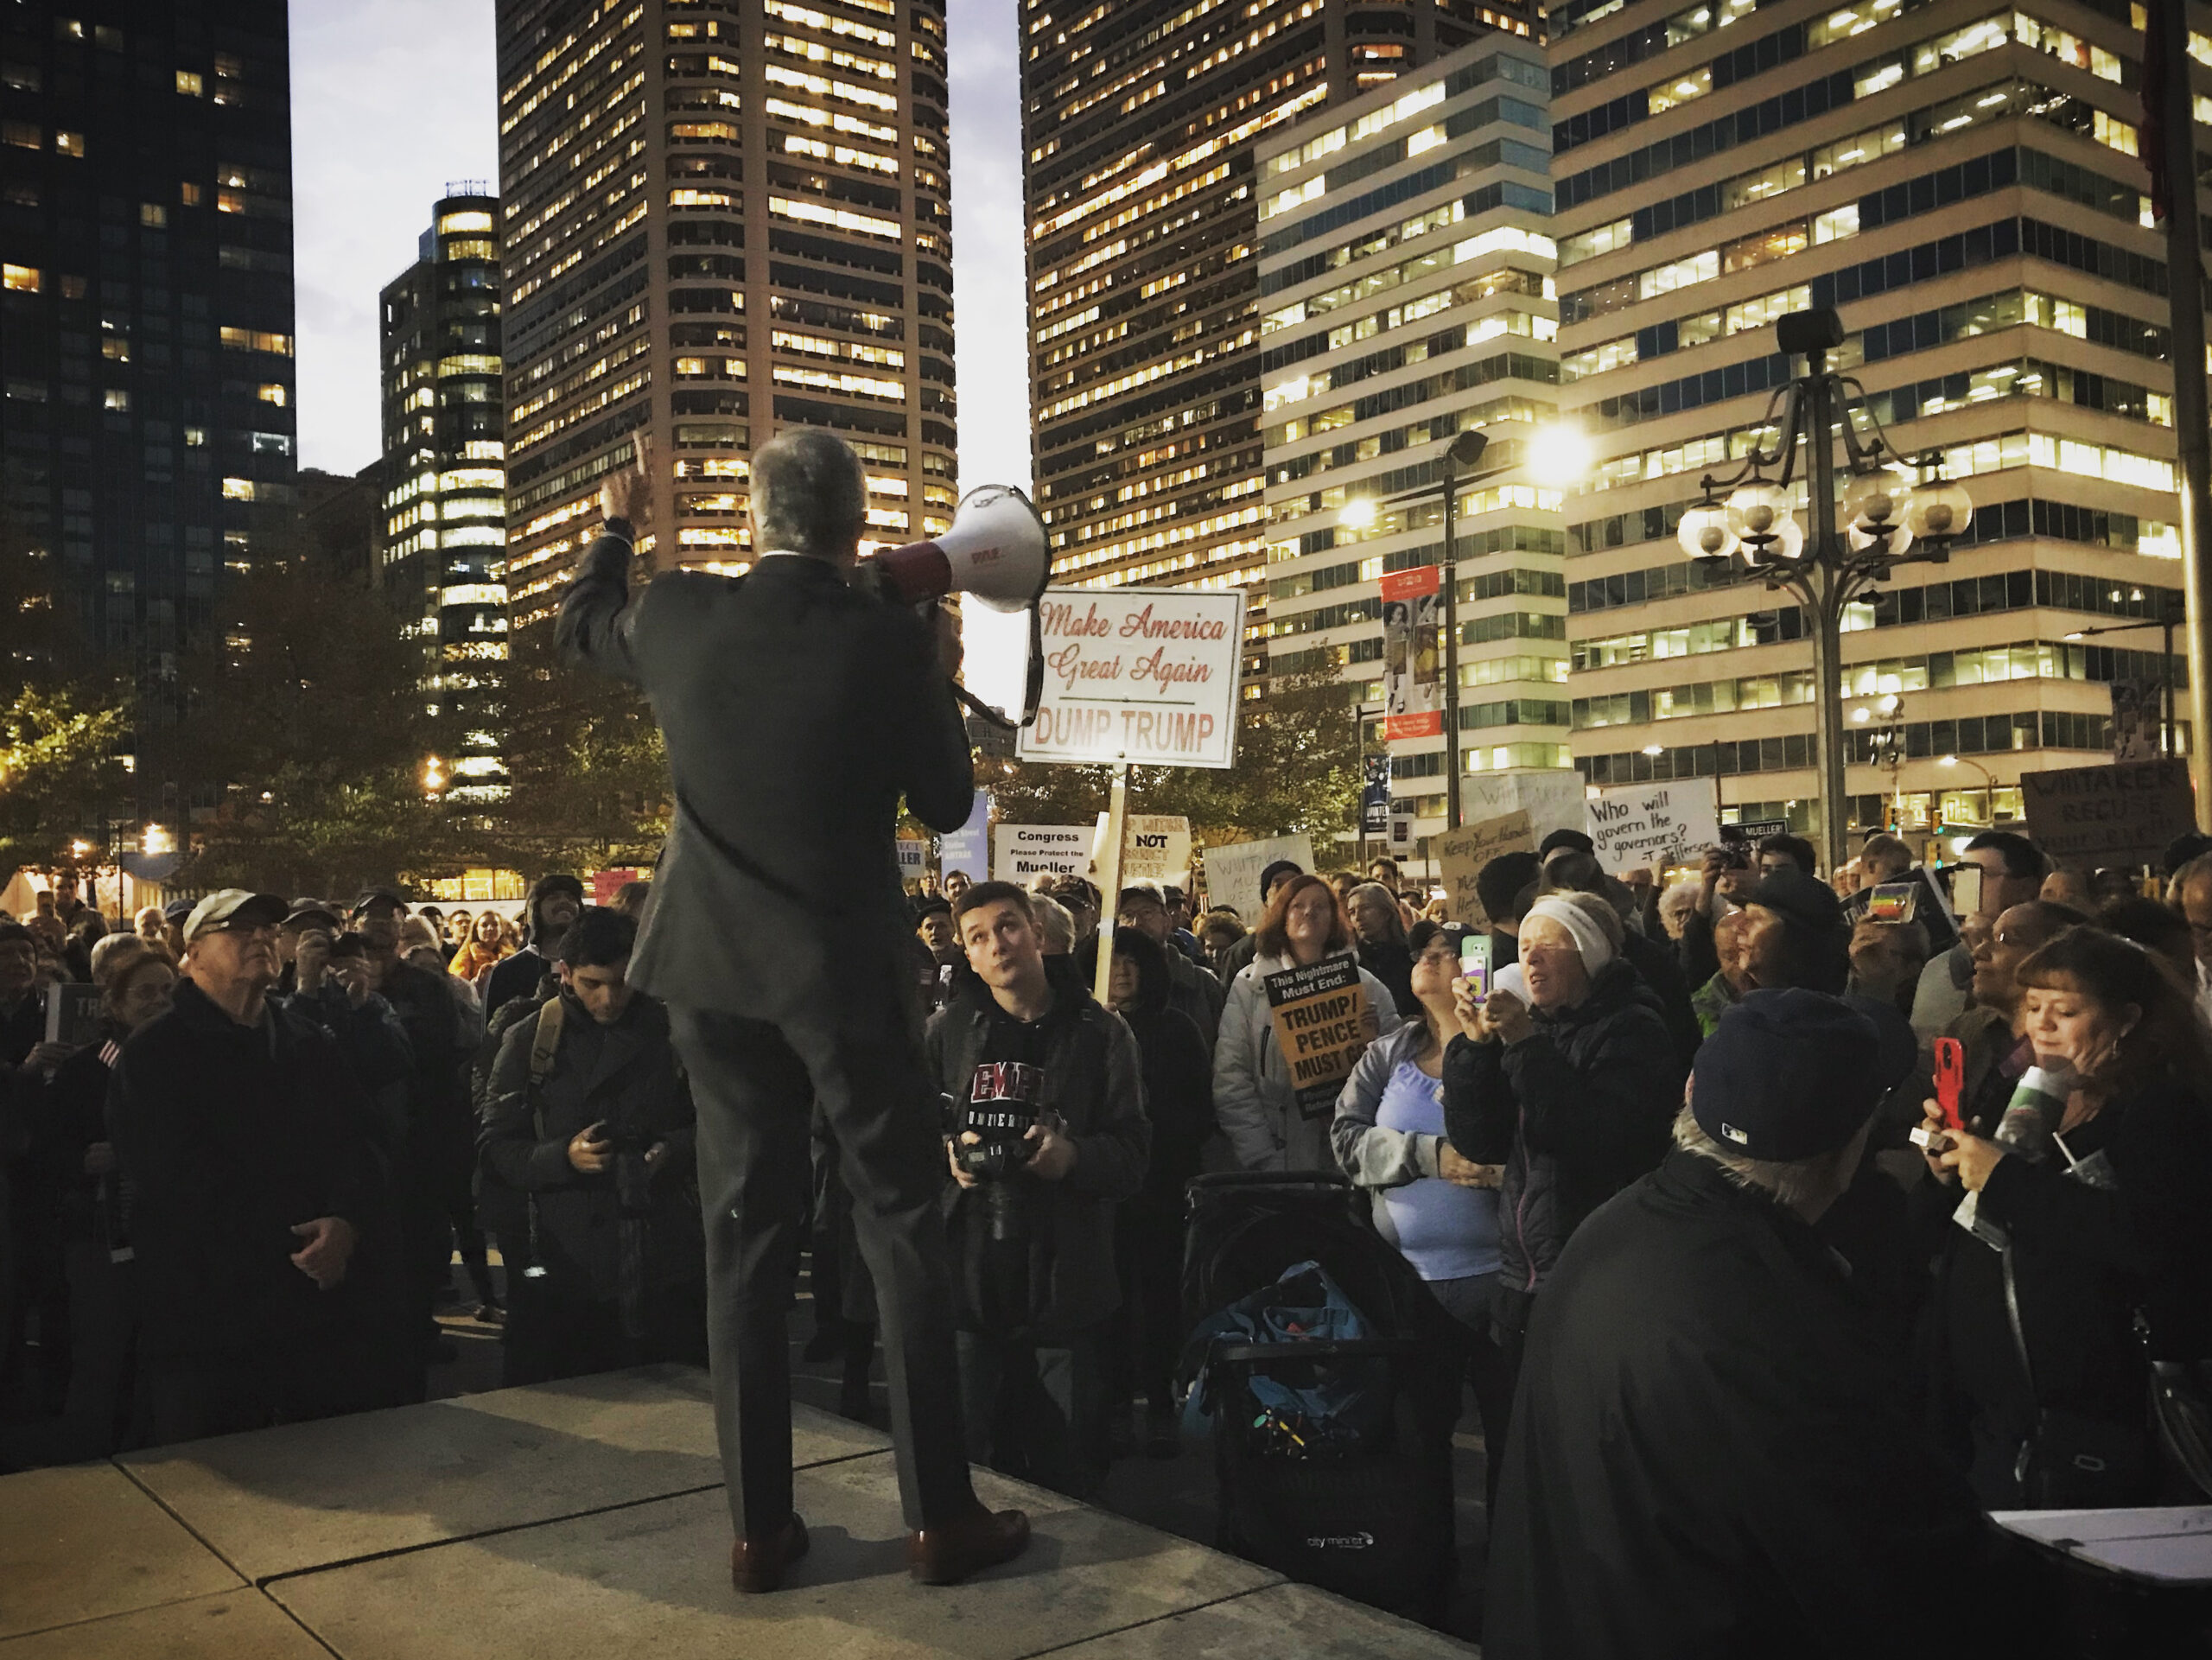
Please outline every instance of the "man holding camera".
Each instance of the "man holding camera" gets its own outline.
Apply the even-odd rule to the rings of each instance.
[[[694,1171],[695,1118],[690,1094],[676,1059],[664,1008],[636,995],[626,976],[637,926],[612,909],[589,908],[564,932],[556,968],[562,991],[505,1034],[494,1067],[479,1143],[486,1178],[527,1198],[531,1269],[511,1286],[503,1383],[512,1387],[653,1361],[704,1362],[703,1259]]]
[[[915,1578],[947,1584],[1019,1555],[1029,1537],[1026,1516],[986,1511],[973,1494],[964,1451],[940,1193],[944,1183],[936,1101],[919,1045],[921,1012],[895,844],[899,802],[940,832],[964,824],[973,805],[972,760],[950,677],[959,663],[957,632],[941,610],[936,629],[855,570],[867,506],[867,478],[855,452],[833,434],[784,430],[750,458],[753,568],[745,577],[665,571],[633,600],[626,585],[633,517],[650,499],[644,465],[611,475],[601,498],[607,521],[563,601],[556,633],[568,658],[637,682],[651,700],[666,740],[676,803],[629,978],[664,1002],[696,1102],[718,1432],[735,1527],[732,1581],[741,1592],[774,1591],[808,1546],[793,1504],[787,1312],[810,1180],[810,1109],[817,1101],[839,1149],[861,1251],[878,1290],[899,1479]]]
[[[948,1225],[958,1268],[961,1377],[970,1458],[1079,1498],[1096,1491],[1107,1407],[1103,1339],[1122,1294],[1115,1263],[1115,1207],[1141,1190],[1151,1148],[1136,1041],[1122,1021],[1094,1001],[1067,957],[1046,957],[1026,894],[1013,883],[985,882],[963,894],[956,918],[974,977],[930,1023],[926,1040],[933,1070],[948,1101],[947,1155],[957,1187]]]

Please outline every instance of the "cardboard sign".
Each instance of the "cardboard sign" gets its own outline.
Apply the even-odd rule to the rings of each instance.
[[[1181,815],[1130,815],[1126,816],[1120,876],[1122,887],[1144,880],[1180,887],[1185,881],[1190,866],[1192,839],[1188,819]],[[1102,812],[1092,834],[1087,875],[1096,881],[1103,860],[1109,814]]]
[[[1282,860],[1294,863],[1302,873],[1315,868],[1311,840],[1304,833],[1264,839],[1205,849],[1204,864],[1208,903],[1234,909],[1248,925],[1255,925],[1262,911],[1262,897],[1259,890],[1260,875],[1268,865]]]
[[[1709,777],[1603,791],[1587,802],[1587,830],[1603,868],[1610,872],[1647,867],[1657,869],[1694,859],[1697,851],[1719,840],[1714,780]]]
[[[1046,588],[1040,608],[1045,684],[1036,721],[1020,735],[1017,751],[1023,760],[1226,768],[1233,764],[1243,646],[1243,598],[1241,592],[1205,593],[1146,588],[1109,589],[1055,587]]]
[[[102,990],[96,985],[56,983],[48,988],[45,1008],[46,1018],[45,1041],[81,1048],[99,1040],[103,1028]]]
[[[1460,780],[1464,822],[1471,825],[1520,811],[1529,812],[1532,832],[1539,842],[1555,830],[1569,829],[1580,831],[1585,829],[1586,786],[1580,773],[1565,767],[1469,774]]]
[[[2023,773],[2020,782],[2029,836],[2056,862],[2085,868],[2159,865],[2166,845],[2196,828],[2196,809],[2186,760],[2171,758]]]
[[[1478,876],[1484,866],[1504,853],[1535,850],[1538,843],[1528,812],[1518,811],[1433,839],[1432,848],[1438,857],[1446,903],[1451,906],[1452,919],[1472,928],[1487,929],[1491,921],[1481,903],[1477,887]]]
[[[992,875],[995,880],[1027,884],[1033,877],[1043,874],[1084,876],[1090,874],[1091,860],[1091,831],[1084,825],[1021,825],[1001,824],[993,833]]]
[[[1443,730],[1439,639],[1441,588],[1440,567],[1431,565],[1384,574],[1380,579],[1383,653],[1384,735],[1387,741],[1439,735]]]
[[[1289,1072],[1300,1114],[1308,1120],[1332,1112],[1336,1099],[1372,1034],[1372,1019],[1355,958],[1338,956],[1312,965],[1294,967],[1265,976],[1262,983],[1277,1042]]]
[[[977,791],[974,796],[970,813],[965,823],[957,830],[942,836],[940,849],[940,873],[946,876],[958,870],[980,881],[987,873],[987,835],[990,802],[987,792]]]

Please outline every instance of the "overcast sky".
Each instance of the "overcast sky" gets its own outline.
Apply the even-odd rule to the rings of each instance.
[[[412,263],[419,235],[448,181],[498,179],[493,6],[486,0],[303,0],[291,8],[300,436],[302,465],[351,474],[374,460],[379,446],[376,308],[379,289]],[[963,484],[1029,481],[1015,0],[949,0],[960,467]]]

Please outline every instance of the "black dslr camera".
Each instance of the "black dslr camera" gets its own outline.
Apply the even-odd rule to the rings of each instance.
[[[1025,1238],[1028,1231],[1027,1186],[1013,1180],[1027,1165],[1036,1148],[1027,1134],[1038,1120],[1022,1103],[1008,1101],[964,1103],[948,1094],[944,1099],[955,1154],[961,1169],[979,1181],[978,1193],[988,1218],[989,1238],[1001,1241]],[[973,1143],[963,1139],[970,1132],[979,1138]]]

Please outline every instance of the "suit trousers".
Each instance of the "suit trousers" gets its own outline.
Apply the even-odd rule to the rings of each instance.
[[[940,1200],[947,1178],[938,1102],[914,1023],[887,975],[877,996],[862,983],[822,1010],[774,1023],[671,1003],[671,1036],[689,1076],[697,1116],[697,1161],[707,1249],[709,1340],[718,1434],[735,1529],[743,1536],[775,1530],[793,1512],[788,1307],[796,1275],[810,1186],[810,1109],[818,1102],[836,1142],[862,1256],[876,1287],[902,1508],[908,1528],[941,1527],[976,1510],[965,1455],[950,1269]]]

